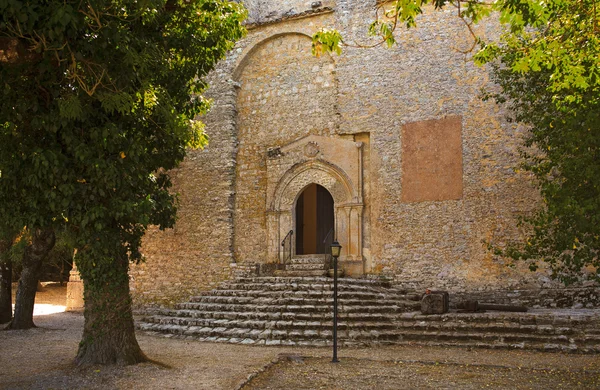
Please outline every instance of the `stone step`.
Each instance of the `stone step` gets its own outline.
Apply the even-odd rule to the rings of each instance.
[[[585,338],[578,338],[556,337],[546,335],[508,334],[499,335],[470,332],[465,333],[449,332],[423,332],[392,329],[389,325],[364,329],[352,328],[341,322],[338,326],[338,339],[341,345],[401,344],[406,343],[422,345],[439,345],[472,346],[490,348],[521,348],[546,350],[587,351],[600,351],[598,340],[589,340]],[[317,326],[293,327],[287,326],[280,321],[265,327],[256,327],[251,323],[221,323],[222,326],[210,326],[179,324],[155,324],[145,323],[138,326],[139,330],[154,332],[158,331],[164,334],[186,336],[206,341],[218,341],[216,339],[206,340],[207,337],[215,337],[225,342],[238,342],[245,339],[256,340],[272,340],[272,344],[283,344],[287,341],[308,345],[326,345],[330,342],[332,335],[331,323],[321,324]]]
[[[342,346],[383,345],[389,344],[400,345],[404,344],[488,348],[510,348],[551,351],[583,352],[594,353],[600,352],[600,345],[597,340],[591,340],[585,337],[558,337],[546,335],[542,336],[515,334],[494,335],[473,333],[415,332],[401,331],[391,328],[367,329],[359,329],[344,327],[343,323],[338,328],[338,344]],[[239,343],[246,339],[246,344],[325,346],[331,345],[331,324],[325,324],[317,329],[304,327],[292,329],[280,328],[259,328],[244,327],[246,323],[231,327],[221,326],[216,327],[169,324],[140,323],[137,329],[168,337],[174,337],[216,342]]]
[[[314,258],[319,258],[317,257],[323,258],[323,257],[328,255],[329,254],[321,253],[319,254],[301,254],[303,255],[297,254],[293,255],[292,259],[293,258],[297,259]]]
[[[220,310],[220,308],[229,306],[228,311],[237,310],[241,307],[251,307],[253,311],[260,310],[265,310],[264,307],[269,305],[271,311],[279,311],[284,310],[289,307],[300,307],[310,310],[325,311],[330,310],[333,305],[333,297],[313,298],[299,298],[295,297],[277,298],[229,297],[218,297],[205,297],[198,301],[186,302],[176,305],[176,308],[180,309],[203,310]],[[379,299],[375,298],[371,299],[358,298],[350,296],[344,298],[338,299],[338,304],[341,311],[379,311],[392,310],[395,312],[408,312],[420,309],[419,302],[411,301],[400,299]]]
[[[564,327],[557,327],[545,325],[521,325],[517,323],[507,324],[497,324],[491,323],[486,325],[482,324],[475,325],[456,322],[436,323],[432,323],[425,326],[421,323],[413,324],[410,323],[398,322],[398,329],[417,329],[430,332],[445,331],[455,331],[459,332],[476,331],[484,331],[490,333],[524,333],[550,335],[571,335],[576,333],[576,329]]]
[[[201,295],[191,297],[189,301],[199,301],[205,297],[215,297],[213,296],[225,297],[291,297],[295,296],[300,297],[319,297],[323,296],[323,291],[287,291],[281,290],[273,291],[261,289],[259,290],[243,290],[221,289],[211,291],[210,293],[205,293]]]
[[[189,302],[236,302],[257,303],[262,302],[269,303],[272,301],[287,302],[284,300],[289,300],[289,302],[303,302],[307,300],[316,301],[324,301],[333,299],[333,291],[300,292],[262,291],[249,290],[251,291],[241,291],[237,293],[220,294],[191,297]],[[371,301],[408,301],[417,302],[400,295],[388,294],[377,292],[351,291],[343,290],[338,292],[338,300],[363,300],[366,305],[371,304]]]
[[[272,304],[242,304],[229,303],[225,304],[217,303],[204,303],[192,302],[179,304],[176,309],[185,310],[193,310],[203,312],[217,311],[240,312],[248,311],[269,312],[279,312],[304,313],[311,312],[315,313],[322,312],[331,312],[333,305],[332,299],[329,303],[317,302],[312,302],[306,301],[303,305],[299,302],[295,304],[282,305]],[[349,300],[339,303],[338,310],[341,313],[396,313],[400,314],[414,309],[414,302],[394,302],[394,303],[378,301],[373,301],[371,305],[364,305],[362,301]]]
[[[219,328],[243,327],[251,329],[281,329],[289,331],[296,330],[309,330],[318,331],[329,330],[333,327],[331,315],[321,320],[316,320],[300,321],[295,319],[281,320],[260,320],[250,319],[246,320],[223,318],[198,318],[166,316],[155,315],[144,319],[142,323],[151,324],[155,324],[166,329],[171,325]],[[396,325],[390,321],[383,321],[363,319],[362,321],[355,321],[341,316],[338,320],[338,330],[349,330],[351,329],[359,331],[366,330],[392,330],[396,329]]]
[[[305,313],[289,312],[265,312],[255,311],[237,312],[225,311],[223,312],[208,312],[199,318],[233,319],[244,320],[273,321],[285,320],[310,321],[330,321],[332,316],[331,312],[309,312]],[[383,313],[339,313],[339,318],[351,321],[359,320],[366,321],[391,321],[395,314]],[[183,314],[174,314],[174,316],[183,316]]]
[[[288,264],[285,266],[285,270],[288,271],[304,271],[319,270],[328,271],[329,267],[322,263],[301,263],[297,264],[293,263],[292,264]]]
[[[564,335],[533,334],[525,333],[502,333],[472,332],[429,332],[400,330],[386,331],[381,331],[382,337],[388,337],[394,338],[401,335],[403,341],[412,341],[431,342],[440,341],[445,342],[492,343],[523,344],[521,343],[564,344],[562,345],[576,344],[584,346],[592,346],[598,344],[598,340],[589,339],[586,337],[568,337]]]
[[[384,345],[417,345],[450,348],[461,348],[498,349],[513,349],[549,352],[582,353],[600,353],[600,346],[587,345],[544,343],[540,344],[536,343],[510,344],[497,342],[490,344],[478,342],[468,342],[464,341],[456,342],[449,342],[431,341],[415,343],[414,341],[401,341],[387,342],[383,341],[378,343]],[[349,347],[363,345],[362,343],[345,342],[341,344]]]
[[[329,263],[329,259],[322,255],[320,256],[307,255],[307,256],[298,257],[294,257],[290,259],[289,264],[327,264]]]
[[[410,337],[405,337],[401,339],[383,336],[375,341],[370,342],[365,339],[342,340],[341,345],[350,346],[371,345],[413,345],[447,347],[474,348],[497,349],[524,349],[538,351],[569,352],[597,353],[600,349],[597,345],[591,345],[573,340],[573,342],[556,342],[551,339],[511,342],[500,339],[491,339],[486,341],[467,339],[454,340],[450,339],[443,340],[422,339],[414,339]],[[371,340],[375,337],[371,335]]]
[[[427,322],[452,321],[461,321],[475,326],[479,323],[505,323],[507,322],[518,323],[522,325],[544,325],[567,326],[577,326],[579,323],[585,325],[587,329],[600,329],[600,323],[597,315],[583,316],[575,317],[569,314],[562,314],[550,311],[540,311],[533,310],[524,313],[502,312],[472,313],[459,313],[453,312],[440,315],[423,315],[417,312],[405,313],[401,315],[402,321]]]
[[[516,324],[510,327],[500,327],[492,325],[485,327],[474,328],[465,324],[455,323],[441,323],[436,326],[421,327],[417,325],[411,325],[395,321],[397,316],[387,314],[367,313],[356,313],[344,314],[340,313],[339,318],[340,324],[338,329],[345,329],[349,328],[363,330],[394,329],[401,333],[412,334],[419,334],[428,339],[433,335],[443,338],[468,338],[474,335],[485,335],[480,337],[512,337],[516,335],[522,335],[536,339],[540,337],[563,339],[578,337],[579,332],[570,328],[546,326],[523,326]],[[301,319],[293,313],[264,313],[246,312],[242,313],[228,312],[217,312],[203,313],[181,310],[170,312],[166,311],[160,315],[155,315],[144,318],[142,322],[171,325],[206,326],[212,327],[223,326],[227,327],[242,324],[247,327],[264,329],[273,328],[297,328],[317,330],[332,327],[331,313],[324,313],[320,315],[311,314]],[[587,334],[585,339],[595,343],[600,343],[600,336]]]
[[[320,277],[301,277],[297,278],[283,277],[245,277],[235,279],[233,283],[241,285],[256,284],[262,285],[269,284],[282,284],[288,286],[301,284],[310,285],[317,285],[322,284],[332,286],[333,282],[332,278]],[[338,281],[339,285],[374,286],[388,288],[390,287],[390,283],[385,281],[379,280],[356,279],[352,278],[340,278]],[[224,282],[227,283],[232,283],[230,282]]]
[[[324,269],[318,270],[303,270],[293,269],[287,270],[276,270],[274,275],[285,277],[305,277],[318,276],[322,276],[326,275],[328,271]]]
[[[315,291],[324,290],[333,290],[333,279],[328,277],[306,277],[302,278],[284,277],[277,277],[277,282],[271,282],[260,280],[252,282],[242,282],[236,281],[223,283],[216,289],[243,290],[263,290],[267,288],[271,290],[300,291],[305,290]],[[349,289],[359,291],[375,290],[396,291],[406,293],[412,293],[414,292],[402,289],[388,288],[375,283],[369,284],[356,283],[351,279],[340,278],[338,281],[338,290]],[[293,282],[286,282],[286,279],[295,281]]]
[[[148,322],[164,321],[169,318],[174,318],[181,322],[182,319],[191,320],[205,319],[212,321],[216,319],[221,320],[237,320],[244,321],[248,320],[265,321],[285,321],[294,320],[303,324],[307,321],[315,322],[313,321],[322,322],[331,321],[332,317],[332,312],[313,312],[301,313],[282,311],[284,312],[273,312],[251,311],[238,312],[232,311],[218,311],[202,312],[194,310],[160,310],[157,314],[144,317],[143,321]],[[376,322],[381,323],[385,322],[392,323],[398,328],[397,322],[398,314],[391,313],[387,312],[383,313],[373,312],[368,313],[362,312],[341,312],[337,315],[340,321],[346,321],[358,324],[371,323]]]
[[[328,297],[332,296],[334,290],[324,289],[313,290],[307,289],[286,290],[284,289],[265,289],[265,286],[255,289],[231,289],[229,285],[203,294],[198,296],[191,297],[189,301],[200,301],[203,297],[212,296],[249,297],[270,297],[274,298],[285,297],[315,298]],[[340,286],[337,293],[342,295],[348,292],[360,292],[378,294],[378,298],[385,299],[393,299],[413,301],[420,301],[422,295],[414,293],[407,293],[403,290],[386,289],[376,288],[365,288],[356,289],[349,286]]]

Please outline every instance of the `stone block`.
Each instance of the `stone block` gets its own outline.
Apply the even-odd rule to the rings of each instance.
[[[449,308],[449,293],[441,291],[439,292],[431,292],[424,295],[421,301],[421,313],[426,315],[437,314],[443,314],[448,312]]]

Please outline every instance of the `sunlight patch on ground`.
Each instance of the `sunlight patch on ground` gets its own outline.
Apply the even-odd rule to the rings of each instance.
[[[47,304],[36,304],[35,303],[34,308],[33,316],[38,316],[47,315],[65,312],[66,310],[66,306]],[[14,310],[15,305],[13,303],[13,312]]]

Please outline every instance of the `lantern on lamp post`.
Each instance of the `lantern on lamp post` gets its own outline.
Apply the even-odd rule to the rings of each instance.
[[[337,317],[338,313],[337,294],[338,263],[338,258],[340,254],[342,246],[335,239],[330,248],[333,259],[333,274],[334,280],[333,303],[333,354],[332,363],[336,363],[339,362],[337,355]]]

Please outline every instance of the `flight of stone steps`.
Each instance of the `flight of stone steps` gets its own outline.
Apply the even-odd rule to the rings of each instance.
[[[393,344],[406,344],[572,351],[587,352],[600,352],[600,316],[596,310],[541,310],[525,313],[490,312],[484,313],[461,313],[453,312],[441,315],[420,315],[420,295],[394,288],[383,282],[342,278],[339,282],[339,311],[338,334],[339,345],[350,346]],[[332,278],[305,278],[257,277],[253,278],[241,278],[224,283],[218,288],[179,305],[174,309],[157,309],[140,317],[136,325],[138,329],[152,334],[205,341],[266,345],[328,346],[332,344]]]
[[[275,271],[275,276],[288,277],[303,277],[326,276],[329,270],[328,257],[323,254],[312,254],[308,255],[295,255],[290,259],[289,263],[285,265],[285,269]]]
[[[161,333],[172,337],[187,337],[210,341],[222,341],[276,345],[326,345],[331,342],[333,301],[333,283],[331,278],[317,277],[257,277],[253,278],[240,278],[221,284],[218,288],[180,304],[174,309],[161,309],[145,315],[138,320],[137,327],[141,330]],[[385,283],[375,281],[341,278],[338,285],[339,313],[339,329],[375,330],[390,327],[401,313],[417,310],[420,306],[420,296],[390,287]]]
[[[394,344],[413,344],[447,346],[498,348],[594,353],[600,352],[600,314],[599,310],[571,309],[536,309],[525,313],[503,312],[492,311],[477,313],[461,313],[455,311],[440,315],[423,315],[419,312],[402,314],[393,331],[381,334],[379,340],[383,342],[390,341]]]

